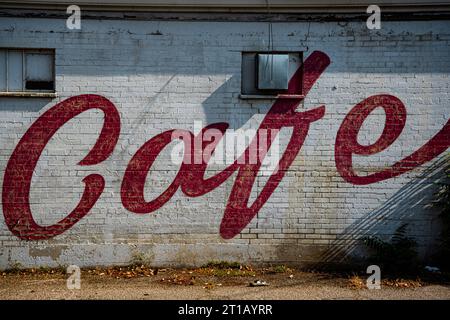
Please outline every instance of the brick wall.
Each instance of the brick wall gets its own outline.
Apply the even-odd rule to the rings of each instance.
[[[439,235],[439,222],[436,210],[429,207],[436,185],[448,163],[447,151],[412,170],[395,177],[366,185],[357,185],[344,180],[336,168],[335,147],[337,132],[345,117],[354,106],[368,97],[378,94],[390,94],[400,99],[407,109],[406,124],[400,136],[385,150],[370,156],[353,156],[353,166],[363,175],[383,170],[416,151],[444,127],[449,119],[450,103],[450,21],[424,21],[382,22],[382,30],[367,30],[365,23],[305,22],[274,23],[273,28],[275,50],[304,51],[305,60],[313,51],[321,51],[330,57],[331,62],[296,110],[300,112],[325,105],[325,116],[311,124],[303,146],[276,189],[249,224],[232,239],[223,239],[218,231],[237,173],[233,174],[217,188],[199,197],[188,197],[179,190],[160,209],[148,214],[136,214],[124,208],[120,193],[125,169],[136,151],[151,138],[166,130],[183,129],[194,131],[195,121],[202,121],[202,126],[218,122],[227,122],[232,129],[257,128],[274,101],[240,99],[241,51],[267,50],[267,24],[254,22],[186,22],[95,20],[83,20],[81,31],[66,29],[64,19],[0,18],[0,47],[56,48],[56,99],[14,98],[0,97],[0,185],[3,181],[7,162],[20,139],[40,115],[64,99],[82,94],[99,94],[110,100],[119,111],[121,126],[119,139],[112,153],[104,162],[91,166],[78,165],[95,143],[103,124],[104,114],[99,110],[88,110],[70,120],[50,140],[39,159],[32,178],[29,198],[30,208],[37,225],[50,226],[62,219],[77,206],[84,189],[83,178],[92,173],[100,174],[105,180],[104,191],[89,213],[72,227],[57,236],[42,240],[22,240],[9,230],[2,215],[0,219],[0,267],[4,268],[19,264],[23,266],[92,265],[126,264],[141,258],[154,265],[198,265],[211,260],[231,260],[255,263],[282,263],[303,264],[339,260],[346,255],[357,257],[365,253],[358,241],[364,235],[390,236],[403,222],[408,224],[408,232],[419,244],[421,257],[427,259]],[[171,162],[171,148],[167,147],[152,166],[145,185],[145,198],[148,202],[164,191],[175,178],[180,166]],[[382,108],[377,108],[365,121],[358,135],[358,143],[373,144],[382,133],[386,117]],[[252,190],[251,203],[263,189],[268,176],[258,178]],[[280,149],[288,143],[292,129],[284,128],[280,134]],[[226,166],[212,165],[207,171],[206,177],[212,176]]]

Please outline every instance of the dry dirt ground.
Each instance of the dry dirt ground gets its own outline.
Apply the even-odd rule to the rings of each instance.
[[[140,266],[120,267],[105,269],[83,269],[81,273],[81,288],[72,290],[67,289],[67,275],[64,270],[36,270],[0,272],[0,299],[168,299],[179,299],[183,300],[196,299],[358,299],[450,299],[450,283],[432,283],[419,280],[384,280],[380,290],[368,290],[365,285],[365,279],[361,276],[351,276],[312,272],[303,272],[283,267],[272,269],[231,268],[165,269],[156,270]],[[267,281],[268,286],[252,287],[248,285],[256,280]]]

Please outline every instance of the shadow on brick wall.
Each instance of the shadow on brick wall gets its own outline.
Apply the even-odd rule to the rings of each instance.
[[[448,154],[427,168],[418,176],[406,184],[380,207],[354,222],[343,231],[319,257],[317,266],[321,266],[341,264],[342,266],[363,263],[368,252],[362,241],[364,237],[375,236],[388,241],[395,232],[397,228],[407,223],[407,235],[416,241],[420,261],[430,261],[439,243],[441,224],[439,216],[440,210],[433,205],[439,185],[447,178],[446,171],[450,166],[450,158]]]
[[[266,115],[274,102],[274,100],[244,100],[239,98],[240,90],[240,75],[234,74],[208,96],[202,103],[203,110],[207,121],[206,125],[219,122],[227,122],[229,125],[229,129],[232,129],[236,130],[244,126],[251,118],[257,114],[261,114],[261,119]],[[256,129],[258,125],[252,125],[252,128]]]
[[[28,112],[37,112],[41,110],[48,104],[52,102],[52,98],[24,98],[4,97],[0,97],[0,111],[6,111],[21,112],[19,111]]]

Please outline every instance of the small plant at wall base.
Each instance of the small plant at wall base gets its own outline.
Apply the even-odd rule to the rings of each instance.
[[[406,235],[407,224],[403,224],[397,228],[390,241],[386,241],[376,236],[371,236],[363,238],[365,244],[371,252],[371,256],[367,259],[369,263],[379,265],[383,273],[392,274],[403,274],[401,275],[417,273],[420,267],[418,262],[416,249],[417,245],[416,241]]]
[[[218,261],[212,260],[214,261],[210,261],[202,267],[206,268],[225,269],[242,269],[242,267],[241,263],[233,261],[234,262],[224,261]]]
[[[442,225],[439,248],[437,253],[435,256],[436,262],[442,270],[450,271],[450,206],[450,168],[448,168],[444,171],[446,176],[443,182],[439,182],[439,188],[436,194],[436,199],[435,206],[441,208],[442,210],[440,214]]]

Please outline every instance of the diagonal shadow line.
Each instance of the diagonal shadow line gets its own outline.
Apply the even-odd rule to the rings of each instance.
[[[384,235],[392,235],[397,227],[405,222],[414,220],[417,214],[427,214],[423,211],[423,207],[430,204],[433,200],[434,191],[439,183],[446,179],[445,171],[450,167],[450,154],[446,155],[425,169],[418,177],[413,179],[404,186],[383,204],[382,206],[358,219],[357,221],[346,228],[344,230],[319,257],[319,264],[334,263],[343,262],[352,255],[361,244],[364,236],[381,234]],[[389,221],[393,221],[390,232],[386,232],[384,224]]]

